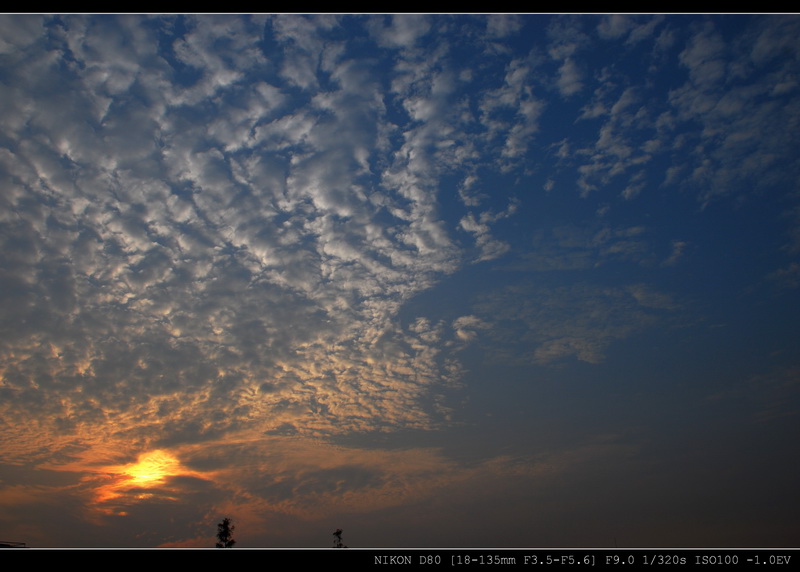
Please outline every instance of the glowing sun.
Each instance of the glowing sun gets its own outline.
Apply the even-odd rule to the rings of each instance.
[[[176,492],[175,487],[168,484],[169,478],[180,475],[195,474],[186,470],[175,456],[165,450],[154,450],[140,454],[136,462],[128,464],[111,466],[107,468],[107,474],[111,478],[96,489],[96,503],[100,504],[117,499],[116,503],[125,502],[133,502],[153,498],[158,498],[164,500],[174,500]]]
[[[167,477],[181,473],[181,466],[179,461],[170,454],[162,450],[155,450],[140,455],[137,462],[121,467],[121,473],[129,477],[126,484],[142,486],[152,486],[162,483]]]

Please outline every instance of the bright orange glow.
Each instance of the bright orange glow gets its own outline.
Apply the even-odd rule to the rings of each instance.
[[[101,505],[110,501],[114,501],[114,506],[105,508],[103,512],[112,512],[119,515],[127,514],[117,506],[120,502],[124,504],[154,498],[165,500],[175,500],[179,494],[169,482],[169,478],[181,475],[189,475],[203,477],[183,467],[179,460],[169,452],[162,450],[153,450],[139,455],[138,460],[134,463],[106,467],[105,472],[108,478],[105,482],[96,489],[95,503]]]
[[[168,453],[162,450],[157,450],[150,452],[141,454],[136,463],[122,467],[122,473],[130,478],[125,484],[133,486],[141,486],[145,487],[157,485],[163,483],[166,477],[178,474],[182,472],[180,462],[174,457]]]

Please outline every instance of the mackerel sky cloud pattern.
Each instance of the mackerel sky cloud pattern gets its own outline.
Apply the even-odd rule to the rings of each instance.
[[[242,546],[328,546],[329,529],[343,528],[352,545],[608,546],[621,537],[630,545],[794,545],[800,528],[796,502],[781,497],[798,472],[778,460],[797,453],[800,225],[800,20],[796,16],[462,15],[6,15],[0,17],[0,537],[33,545],[210,546],[219,515],[235,518]],[[498,525],[477,535],[460,523],[464,513]],[[660,490],[653,513],[638,512],[635,501],[650,490]],[[146,528],[169,510],[180,526]],[[608,496],[626,489],[630,495],[611,511]],[[729,504],[757,487],[758,499]],[[758,470],[739,461],[744,454],[762,463]],[[161,472],[149,478],[142,467],[155,462]],[[84,538],[74,523],[97,529]],[[695,505],[715,489],[705,509]],[[430,517],[415,530],[420,510]]]

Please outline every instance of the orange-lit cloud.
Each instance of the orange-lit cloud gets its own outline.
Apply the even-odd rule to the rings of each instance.
[[[135,499],[140,500],[158,497],[165,500],[178,500],[179,489],[170,485],[170,481],[176,477],[183,476],[200,476],[197,472],[188,470],[181,465],[180,461],[167,451],[161,450],[154,450],[140,454],[136,462],[123,465],[114,465],[101,468],[102,473],[106,475],[107,480],[97,488],[95,495],[95,503],[100,506],[123,497],[131,501]]]

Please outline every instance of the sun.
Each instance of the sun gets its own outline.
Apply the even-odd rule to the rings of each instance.
[[[169,453],[162,450],[154,450],[140,455],[137,462],[123,467],[121,472],[128,477],[126,484],[136,486],[153,486],[163,483],[166,478],[181,472],[181,466],[179,461]]]
[[[103,483],[96,491],[96,503],[102,503],[116,499],[141,500],[151,498],[157,495],[163,498],[171,498],[170,488],[167,481],[172,477],[188,473],[177,458],[167,451],[161,450],[152,450],[139,455],[135,463],[110,466],[106,469],[109,480]]]

